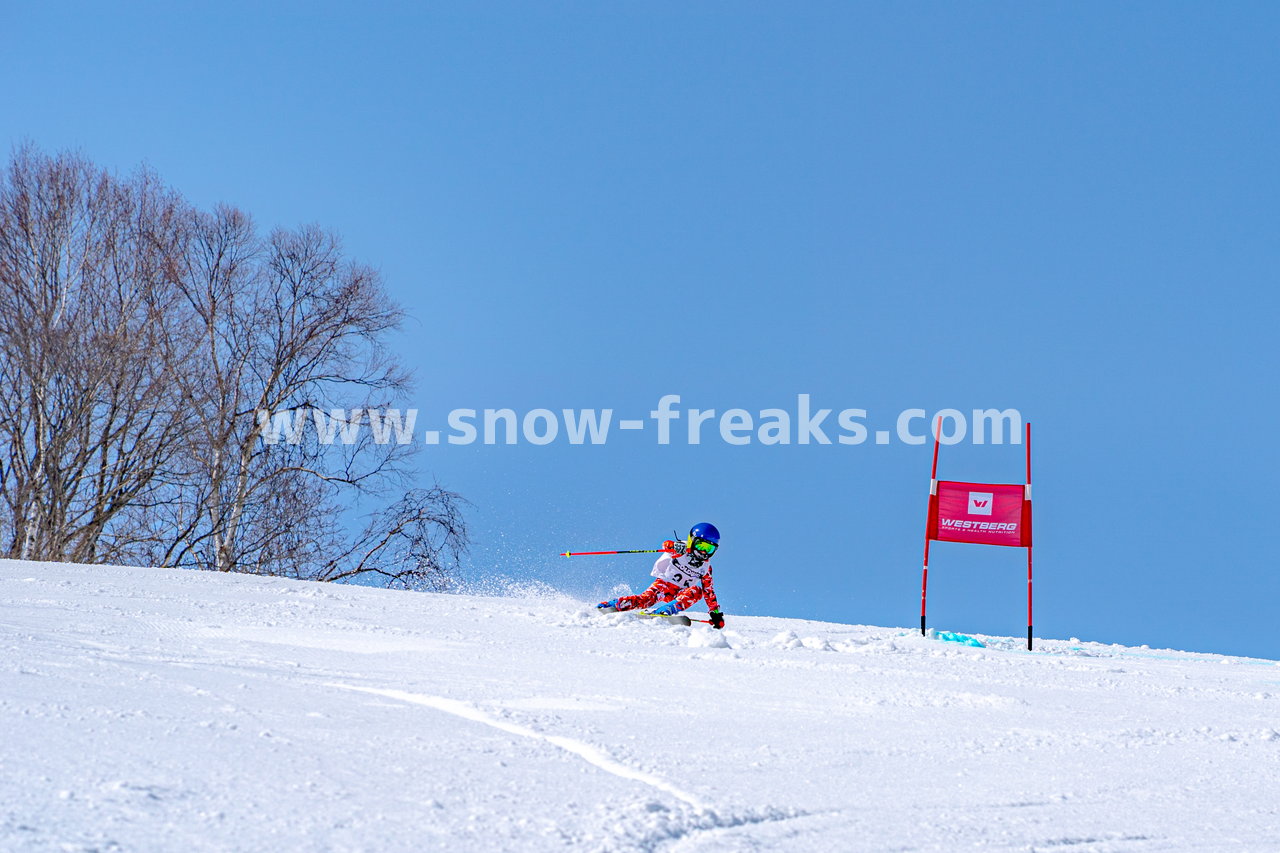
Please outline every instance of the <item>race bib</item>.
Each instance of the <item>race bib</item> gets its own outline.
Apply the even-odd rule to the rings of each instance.
[[[655,577],[659,578],[682,588],[687,588],[700,585],[704,576],[690,567],[681,565],[677,560],[670,557],[665,556],[658,559],[651,574]]]

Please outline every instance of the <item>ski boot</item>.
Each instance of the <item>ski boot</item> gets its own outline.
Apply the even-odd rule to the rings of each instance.
[[[639,612],[641,618],[659,618],[666,623],[688,626],[692,624],[690,619],[683,615],[675,602],[667,602]]]

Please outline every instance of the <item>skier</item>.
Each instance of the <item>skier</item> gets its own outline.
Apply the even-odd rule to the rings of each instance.
[[[641,595],[625,596],[598,603],[597,608],[605,612],[647,609],[648,613],[663,616],[674,615],[705,598],[713,627],[721,629],[725,623],[714,592],[710,559],[717,549],[721,536],[714,525],[704,522],[692,526],[686,542],[665,541],[662,549],[667,552],[657,559],[651,574],[657,580]],[[654,607],[659,598],[665,603]]]

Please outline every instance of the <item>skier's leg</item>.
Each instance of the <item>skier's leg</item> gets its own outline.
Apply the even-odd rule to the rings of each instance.
[[[702,589],[697,586],[692,586],[681,590],[675,598],[679,610],[685,610],[702,599],[703,595]]]
[[[619,597],[614,606],[617,611],[624,611],[634,609],[651,607],[661,596],[664,601],[671,599],[678,590],[673,584],[658,578],[646,591],[638,595]]]

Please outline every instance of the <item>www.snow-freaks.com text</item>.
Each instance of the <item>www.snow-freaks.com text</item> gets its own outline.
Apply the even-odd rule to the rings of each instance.
[[[793,408],[765,408],[754,412],[739,408],[718,409],[682,408],[680,395],[661,396],[656,407],[641,418],[620,418],[614,409],[531,409],[521,414],[510,408],[482,409],[458,408],[447,413],[447,430],[427,429],[418,434],[419,409],[323,409],[306,407],[256,413],[258,431],[265,443],[349,445],[370,441],[376,444],[409,444],[419,441],[427,445],[548,445],[558,442],[573,445],[600,445],[622,432],[650,433],[658,445],[695,445],[718,440],[730,445],[802,445],[925,444],[932,436],[932,424],[936,424],[940,443],[950,446],[968,440],[974,444],[1021,444],[1023,419],[1018,409],[975,408],[965,411],[946,407],[931,414],[920,408],[902,409],[889,428],[871,429],[866,409],[848,408],[838,410],[815,406],[809,394],[798,394]]]

